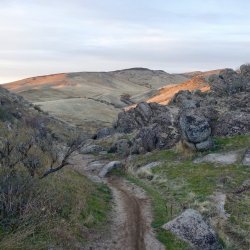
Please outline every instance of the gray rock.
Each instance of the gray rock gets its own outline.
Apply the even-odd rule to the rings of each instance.
[[[121,139],[119,140],[112,145],[108,152],[111,153],[117,153],[123,156],[128,156],[130,152],[130,148],[132,145],[132,144],[129,140],[125,139]]]
[[[242,77],[245,84],[246,84],[246,88],[247,88],[249,92],[250,88],[250,65],[248,64],[244,64],[246,65],[242,65],[240,68],[240,73]]]
[[[100,170],[104,165],[104,164],[98,161],[93,161],[95,162],[92,162],[89,164],[88,165],[86,168],[87,171],[91,171]]]
[[[137,170],[137,174],[139,174],[145,171],[147,171],[159,166],[163,163],[161,162],[157,161],[159,162],[152,162],[145,165],[141,167]]]
[[[192,112],[188,111],[190,112],[185,112],[180,116],[180,120],[179,122],[182,132],[182,136],[188,141],[194,143],[199,143],[207,140],[211,134],[211,128],[207,120],[203,115],[197,114],[194,112]]]
[[[155,130],[151,127],[143,127],[139,132],[137,136],[137,137],[142,139],[141,140],[142,145],[146,152],[149,152],[155,149],[156,147],[157,139]]]
[[[226,194],[219,192],[214,192],[216,193],[212,193],[214,194],[210,196],[210,198],[214,205],[217,211],[218,216],[222,219],[225,220],[226,220],[231,216],[227,213],[226,213],[225,209],[226,197],[227,199]]]
[[[138,116],[141,116],[142,120],[147,121],[149,120],[152,115],[152,110],[149,104],[145,102],[141,102],[143,103],[139,103],[137,106],[136,112],[140,115]]]
[[[104,150],[103,149],[101,146],[97,145],[87,145],[80,149],[80,153],[85,154],[89,154],[98,153]]]
[[[188,209],[179,216],[173,220],[163,225],[163,229],[168,230],[190,244],[194,249],[211,250],[218,250],[222,248],[219,243],[216,235],[212,228],[207,224],[205,222],[202,217],[200,213],[192,209]]]
[[[175,120],[176,117],[173,116],[170,111],[170,108],[166,106],[155,103],[140,103],[133,109],[131,109],[125,112],[125,111],[122,112],[118,114],[118,119],[116,125],[116,130],[125,133],[129,133],[133,131],[133,130],[140,129],[143,127],[147,127],[153,125],[151,124],[157,123],[158,125],[167,129],[168,126],[172,125]]]
[[[249,166],[250,168],[250,149],[248,149],[245,153],[242,163],[244,166]]]
[[[194,109],[188,110],[184,109],[181,114],[180,117],[179,121],[179,125],[181,129],[182,138],[182,142],[188,147],[194,150],[202,151],[210,149],[213,147],[213,143],[211,137],[211,128],[207,118],[203,115],[201,114],[200,110]]]
[[[111,170],[119,168],[122,168],[123,164],[119,161],[113,161],[111,162],[110,162],[104,166],[102,170],[100,171],[99,176],[100,178],[104,178]]]
[[[138,154],[145,153],[145,149],[143,148],[142,139],[140,138],[135,138],[133,141],[132,146],[130,150],[130,154]]]
[[[235,193],[239,194],[244,192],[250,190],[250,179],[246,179],[248,180],[245,180],[242,184],[235,192]]]
[[[250,114],[248,111],[244,112],[238,110],[236,111],[232,111],[224,112],[213,125],[214,129],[213,133],[214,135],[225,136],[230,136],[235,135],[248,133],[250,130]]]
[[[212,153],[196,159],[192,162],[197,163],[215,163],[224,165],[228,165],[236,163],[238,159],[239,155],[239,153],[234,151],[233,152],[221,153]]]
[[[182,109],[187,109],[196,108],[200,106],[199,101],[194,99],[194,97],[190,91],[186,90],[181,90],[175,95],[171,101],[172,104],[175,104]]]
[[[209,78],[211,89],[215,94],[220,96],[229,95],[242,91],[244,91],[246,87],[246,85],[244,81],[241,76],[242,75],[236,74],[238,73],[231,69],[226,69],[221,71],[219,75],[214,75]]]
[[[198,151],[203,151],[211,149],[213,146],[214,145],[212,139],[209,137],[207,140],[196,144],[195,146]]]
[[[100,139],[114,134],[114,132],[115,132],[113,128],[103,128],[97,131],[97,132],[93,137],[93,139]]]

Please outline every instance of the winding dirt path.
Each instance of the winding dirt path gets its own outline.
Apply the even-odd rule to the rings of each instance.
[[[84,249],[91,250],[146,250],[162,250],[166,248],[155,238],[155,235],[151,227],[152,219],[152,213],[150,200],[144,191],[144,190],[120,177],[113,176],[100,180],[108,185],[112,192],[113,198],[113,208],[111,212],[110,225],[109,230],[96,238],[91,240],[91,244]],[[75,158],[75,162],[77,162],[77,169],[90,178],[97,181],[97,175],[101,168],[103,162],[96,162],[94,158],[90,156],[83,156],[81,155],[79,159]]]
[[[123,225],[126,238],[126,242],[129,242],[129,247],[132,249],[145,250],[144,236],[146,230],[145,229],[145,224],[143,216],[141,209],[142,201],[135,196],[135,195],[128,191],[127,187],[120,178],[110,178],[108,181],[109,186],[111,187],[114,195],[117,201],[122,205],[120,209],[122,214],[123,212],[126,219],[124,225]]]

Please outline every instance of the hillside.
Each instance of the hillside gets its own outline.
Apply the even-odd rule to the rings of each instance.
[[[102,128],[89,140],[85,131],[53,117],[19,96],[0,87],[0,180],[0,208],[0,249],[44,249],[50,247],[57,249],[184,249],[249,249],[249,184],[250,174],[249,170],[250,156],[249,144],[250,120],[249,110],[250,76],[250,65],[241,65],[239,73],[228,68],[212,76],[207,72],[196,74],[190,79],[178,84],[172,84],[157,91],[153,88],[146,92],[144,98],[154,95],[158,103],[141,102],[128,110],[121,111],[112,126]],[[54,82],[47,85],[48,77],[38,77],[36,84],[38,93],[44,90],[56,90],[53,86],[68,85],[63,82],[65,74],[51,76]],[[143,97],[141,93],[131,98],[128,93],[123,93],[121,97],[124,106],[130,105],[136,97],[138,102]],[[24,82],[22,87],[12,84],[13,89],[29,91]],[[83,123],[93,129],[97,112],[91,124]],[[135,69],[141,71],[148,73],[146,69]],[[66,99],[58,99],[63,103]],[[71,92],[76,88],[71,86]],[[78,100],[82,98],[70,98]]]
[[[192,91],[197,90],[204,92],[208,91],[210,89],[208,81],[209,76],[213,75],[217,75],[219,74],[221,70],[210,70],[212,71],[207,71],[203,72],[199,71],[195,72],[185,73],[183,75],[188,77],[192,77],[192,78],[182,83],[178,84],[169,85],[162,88],[148,99],[147,100],[148,103],[155,102],[164,105],[168,104],[175,94],[179,92],[179,91],[186,90]]]
[[[79,146],[85,141],[84,133],[73,126],[58,120],[45,113],[21,97],[0,87],[0,205],[0,249],[44,249],[51,248],[76,249],[86,241],[89,230],[95,230],[106,223],[109,209],[110,191],[103,185],[93,183],[75,169],[68,167],[67,155],[77,149],[72,143],[76,144],[75,136],[81,135]],[[81,232],[85,228],[85,235]],[[58,167],[65,165],[63,169]]]
[[[201,76],[194,76],[193,78],[185,82],[179,84],[171,85],[161,88],[157,94],[147,100],[147,102],[155,102],[164,105],[168,104],[175,94],[182,90],[190,90],[188,91],[200,90],[203,92],[208,91],[210,88],[208,84],[205,79]]]
[[[105,158],[123,161],[124,167],[112,172],[111,176],[119,176],[143,188],[151,199],[153,212],[153,226],[159,240],[163,243],[166,249],[205,249],[209,250],[238,249],[248,250],[250,246],[250,211],[249,207],[250,195],[250,76],[250,65],[242,65],[239,71],[226,69],[208,78],[207,92],[182,90],[175,94],[168,105],[143,102],[128,110],[120,113],[112,128],[104,128],[98,131],[93,139],[85,150],[95,149],[95,154],[103,155],[103,149],[109,153]],[[102,176],[102,167],[94,167],[90,170],[97,175]],[[188,83],[195,85],[194,79],[197,79],[197,84],[202,84],[201,79],[207,79],[196,76]]]
[[[170,84],[177,84],[187,80],[189,76],[185,76],[178,74],[169,74],[163,71],[157,70],[152,70],[141,68],[134,68],[110,72],[87,72],[60,74],[44,76],[39,76],[3,85],[4,87],[13,92],[17,93],[33,103],[40,106],[45,111],[61,119],[84,128],[90,132],[92,132],[97,128],[111,125],[115,118],[122,108],[129,104],[133,104],[133,96],[140,95],[140,100],[150,97],[157,89]]]

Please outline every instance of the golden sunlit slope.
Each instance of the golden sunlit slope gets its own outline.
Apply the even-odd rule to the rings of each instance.
[[[166,86],[160,89],[154,96],[149,98],[146,102],[155,102],[164,105],[168,104],[175,94],[182,90],[190,90],[188,91],[200,90],[203,92],[208,91],[210,88],[208,84],[207,80],[209,76],[215,74],[220,74],[218,73],[222,70],[214,70],[210,71],[202,72],[196,71],[198,72],[193,72],[182,74],[188,76],[192,76],[192,78],[180,84],[174,84]]]
[[[191,91],[196,90],[198,89],[202,91],[202,92],[207,91],[210,89],[207,83],[203,77],[199,76],[196,76],[191,79],[183,83],[179,84],[171,85],[161,88],[158,93],[154,96],[148,99],[147,102],[155,102],[164,105],[168,104],[175,94],[182,90],[187,90]]]
[[[128,97],[130,104],[134,101],[132,97],[140,95],[140,100],[145,100],[154,94],[157,89],[170,84],[177,84],[189,79],[189,77],[181,74],[169,74],[160,70],[151,70],[143,68],[134,68],[130,69],[108,72],[91,72],[69,73],[34,77],[10,83],[4,85],[4,87],[24,97],[30,101],[38,105],[43,109],[65,121],[70,122],[87,129],[91,132],[100,127],[111,125],[116,116],[128,103],[121,98],[122,94]]]

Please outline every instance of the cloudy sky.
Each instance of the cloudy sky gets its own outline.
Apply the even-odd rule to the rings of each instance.
[[[154,69],[162,69],[168,72],[183,72],[195,70],[203,70],[227,67],[237,68],[240,64],[250,62],[250,1],[244,0],[182,0],[176,1],[168,0],[49,0],[0,0],[0,83],[6,82],[26,77],[63,72],[88,71],[103,71],[134,67],[146,67]]]

